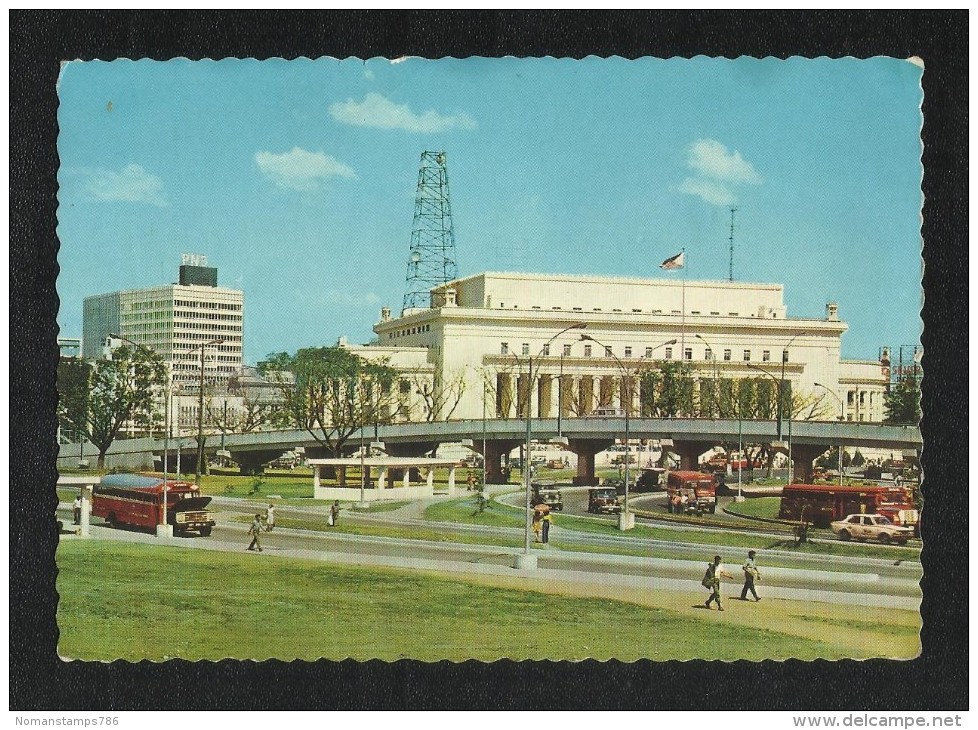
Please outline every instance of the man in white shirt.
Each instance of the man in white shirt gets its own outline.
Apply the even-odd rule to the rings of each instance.
[[[269,533],[273,530],[275,523],[275,509],[273,504],[269,504],[266,513],[266,529]]]

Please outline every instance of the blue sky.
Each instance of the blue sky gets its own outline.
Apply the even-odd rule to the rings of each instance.
[[[332,343],[341,335],[365,343],[384,304],[399,312],[404,292],[420,154],[425,150],[446,151],[460,276],[491,270],[658,277],[660,261],[685,247],[689,279],[727,278],[730,205],[738,206],[734,273],[736,280],[784,283],[789,317],[822,317],[826,301],[835,300],[850,328],[843,340],[843,356],[876,358],[880,346],[914,345],[920,334],[920,67],[898,59],[574,60],[508,58],[455,60],[139,61],[69,63],[60,77],[59,324],[64,336],[81,336],[83,298],[91,294],[174,282],[182,252],[204,253],[219,270],[220,284],[245,291],[245,359],[253,363],[269,352]]]

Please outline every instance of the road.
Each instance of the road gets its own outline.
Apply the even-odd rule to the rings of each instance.
[[[265,551],[255,559],[304,558],[335,563],[418,570],[456,576],[518,576],[536,585],[542,580],[548,585],[570,584],[704,593],[699,581],[714,547],[697,544],[554,529],[563,549],[553,544],[544,549],[533,548],[538,557],[537,571],[514,570],[514,557],[521,549],[456,541],[462,534],[469,540],[506,538],[520,540],[524,530],[517,528],[435,523],[418,519],[423,505],[411,504],[396,511],[373,514],[342,513],[341,520],[368,525],[422,526],[439,534],[439,540],[420,540],[278,527],[261,537]],[[762,567],[762,593],[765,597],[855,605],[915,609],[919,608],[921,566],[916,562],[806,555],[783,554],[795,567]],[[260,510],[259,503],[216,497],[214,507],[220,513],[212,537],[160,539],[149,533],[112,528],[93,523],[92,537],[222,551],[243,551],[249,542],[247,522],[235,520]],[[280,520],[290,517],[324,519],[324,508],[281,505],[277,511]],[[632,551],[638,555],[614,555],[598,551],[611,546]],[[59,511],[70,523],[70,505],[64,503]],[[780,551],[767,549],[763,554],[773,560]],[[728,571],[739,578],[739,570],[734,564]]]

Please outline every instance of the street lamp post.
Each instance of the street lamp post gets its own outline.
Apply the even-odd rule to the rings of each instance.
[[[703,342],[709,349],[711,355],[711,359],[713,363],[714,382],[713,391],[713,398],[717,407],[717,417],[720,417],[719,393],[718,389],[719,373],[719,369],[716,357],[717,351],[712,344],[699,334],[695,334],[695,337]]]
[[[765,369],[751,363],[745,361],[745,365],[749,368],[755,370],[772,379],[778,388],[778,415],[777,442],[778,448],[784,447],[785,443],[782,439],[781,416],[781,397],[783,390],[783,381],[779,381],[776,377]],[[789,483],[791,475],[790,442],[787,445],[789,453],[788,464],[789,473],[785,483]],[[790,433],[790,410],[789,412],[789,435]]]
[[[529,465],[530,455],[532,420],[531,400],[532,386],[534,380],[533,357],[527,357],[527,363],[526,414],[524,456],[522,469],[525,493],[525,505],[526,509],[525,522],[524,552],[516,557],[516,568],[523,569],[532,569],[536,567],[536,556],[531,555],[531,547],[530,536],[532,529],[532,514],[530,472]],[[576,323],[558,332],[549,339],[537,354],[537,360],[552,342],[568,331],[587,328],[585,323]]]
[[[594,342],[605,349],[606,354],[610,354],[618,366],[624,379],[626,404],[624,409],[625,415],[625,429],[624,438],[625,442],[624,497],[623,509],[619,516],[619,530],[633,529],[634,525],[634,517],[629,510],[630,462],[630,413],[633,397],[631,376],[628,370],[612,349],[589,335],[582,334],[580,339]],[[652,351],[660,347],[676,344],[677,340],[674,339],[653,347]]]
[[[840,415],[838,421],[843,422],[845,417],[844,410],[844,402],[835,391],[821,383],[815,382],[814,386],[822,388],[832,395],[840,404]],[[840,439],[838,450],[839,486],[843,486],[843,470],[842,443]]]
[[[200,350],[200,360],[198,406],[197,441],[198,446],[197,454],[195,480],[195,484],[199,486],[201,481],[204,453],[203,419],[204,393],[204,372],[205,348],[211,345],[219,345],[224,343],[225,338],[214,338],[195,348]]]

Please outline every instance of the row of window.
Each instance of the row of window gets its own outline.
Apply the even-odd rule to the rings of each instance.
[[[398,331],[390,332],[388,336],[391,339],[398,337],[413,335],[430,331],[430,324],[426,325],[420,325],[415,327],[407,328]]]
[[[702,310],[692,310],[686,313],[693,316],[703,316]],[[661,309],[652,309],[648,311],[654,315],[658,315],[667,314]],[[669,315],[682,315],[681,309],[673,309],[668,312]],[[735,317],[741,317],[739,312],[730,311],[724,316]],[[646,310],[639,308],[631,308],[630,313],[644,313]],[[579,312],[584,312],[586,308],[580,307],[572,307],[570,311]],[[721,316],[721,311],[710,311],[708,316]],[[562,306],[552,306],[550,311],[563,311]],[[610,310],[613,313],[621,313],[625,311],[620,308],[614,308]],[[592,308],[586,311],[603,312],[603,308]],[[542,310],[540,306],[534,305],[529,308],[535,310]],[[771,312],[771,318],[777,318],[776,312]],[[505,308],[505,303],[500,302],[499,308]],[[513,309],[519,309],[519,305],[513,305]],[[757,315],[751,314],[751,318]]]
[[[174,305],[179,307],[194,308],[210,309],[234,311],[242,311],[242,305],[222,302],[183,300],[174,300]]]
[[[208,347],[207,349],[217,349],[218,351],[233,352],[239,352],[241,348],[240,344],[236,345],[232,343],[241,343],[241,337],[228,337],[223,344]],[[178,350],[182,349],[187,350],[197,348],[196,344],[184,342],[176,342],[172,345],[174,350]],[[198,336],[192,336],[196,339]]]
[[[683,360],[693,360],[693,347],[686,347],[683,351]],[[510,355],[509,342],[501,342],[500,349],[500,355]],[[583,350],[583,357],[591,357],[593,353],[592,344],[585,344]],[[562,356],[572,356],[572,344],[563,344]],[[762,350],[761,357],[763,362],[771,362],[771,350]],[[709,361],[715,359],[711,348],[705,348],[703,359]],[[733,358],[733,351],[726,348],[723,352],[723,360],[730,362]],[[672,347],[665,347],[664,352],[664,359],[673,359],[674,351]],[[633,347],[625,346],[623,352],[623,357],[628,358],[633,357]],[[613,347],[604,345],[604,357],[614,357]],[[752,361],[752,351],[748,349],[743,349],[743,361]],[[530,343],[522,343],[521,352],[525,356],[530,354]],[[551,356],[550,344],[545,344],[540,355],[544,356]],[[644,357],[653,358],[654,347],[646,347]],[[782,355],[784,363],[789,361],[788,350],[784,350]]]
[[[242,332],[242,324],[227,325],[207,323],[191,323],[175,322],[174,329],[179,332],[192,331],[192,330],[214,332]]]
[[[241,314],[225,314],[209,312],[200,312],[194,311],[176,310],[173,317],[188,319],[201,319],[215,321],[235,321],[239,322],[243,319]]]

